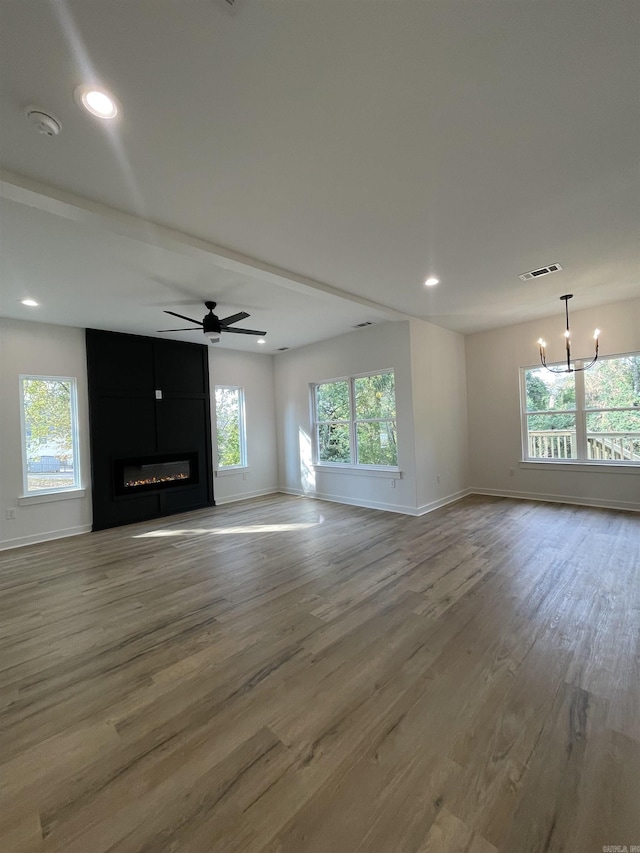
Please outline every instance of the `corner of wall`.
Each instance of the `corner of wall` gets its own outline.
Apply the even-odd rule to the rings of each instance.
[[[469,445],[465,343],[462,335],[421,320],[412,320],[410,324],[412,393],[414,417],[417,507],[435,506],[465,492],[469,483]]]

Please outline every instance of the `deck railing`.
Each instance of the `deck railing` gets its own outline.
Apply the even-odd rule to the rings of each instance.
[[[600,432],[598,433],[587,433],[587,447],[588,459],[597,460],[615,460],[640,462],[640,433],[624,432]],[[552,430],[548,431],[530,431],[528,435],[528,458],[543,458],[566,459],[575,458],[576,438],[576,431],[564,430]]]

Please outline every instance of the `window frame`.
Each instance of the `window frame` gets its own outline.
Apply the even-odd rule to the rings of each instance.
[[[386,368],[367,372],[338,377],[310,383],[311,422],[313,435],[312,454],[314,466],[323,468],[344,469],[357,469],[361,471],[399,471],[398,458],[395,465],[379,465],[360,462],[358,458],[357,430],[358,424],[373,423],[391,423],[395,425],[397,437],[397,410],[395,418],[358,418],[356,410],[356,399],[355,384],[358,379],[387,374],[392,374],[394,378],[394,400],[397,409],[397,403],[394,368]],[[323,385],[332,384],[342,382],[347,383],[349,403],[349,419],[319,420],[317,414],[317,388]],[[319,428],[322,424],[347,424],[349,428],[349,441],[350,459],[346,462],[325,461],[320,459]]]
[[[218,474],[228,472],[240,471],[248,467],[247,454],[246,415],[245,394],[245,390],[243,386],[224,384],[216,384],[214,387],[214,394],[215,452],[216,467],[215,469]],[[217,390],[234,391],[238,392],[238,424],[240,459],[239,464],[229,465],[220,465],[218,438],[218,403],[216,394]]]
[[[40,498],[46,499],[46,496],[67,495],[72,492],[82,491],[81,463],[79,448],[79,426],[77,393],[78,377],[34,374],[19,374],[20,421],[23,487],[23,493],[22,498],[36,501]],[[36,380],[48,382],[64,382],[70,385],[71,442],[73,458],[73,469],[74,477],[73,482],[65,486],[34,490],[29,488],[25,405],[24,384],[25,380]]]
[[[639,412],[639,408],[634,406],[620,407],[586,407],[585,372],[580,369],[573,372],[575,384],[575,407],[571,409],[531,411],[527,410],[526,375],[528,371],[539,369],[540,365],[522,366],[519,371],[520,385],[520,408],[521,422],[522,462],[546,465],[584,465],[600,467],[609,466],[640,467],[640,461],[619,459],[593,459],[588,457],[588,438],[587,421],[588,415],[602,412],[619,411]],[[576,456],[571,458],[549,457],[548,458],[528,456],[529,443],[528,416],[533,414],[539,415],[570,414],[575,415],[576,437]],[[628,352],[601,356],[599,362],[632,357],[640,357],[640,352]],[[576,368],[582,368],[587,359],[576,359],[573,363]],[[550,367],[563,366],[564,362],[554,362]]]

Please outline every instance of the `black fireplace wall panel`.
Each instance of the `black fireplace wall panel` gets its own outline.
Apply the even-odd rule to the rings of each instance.
[[[93,529],[97,530],[214,505],[213,491],[208,353],[207,346],[111,332],[86,329],[92,471]],[[117,495],[114,484],[114,461],[118,459],[188,452],[198,454],[198,483],[128,495]],[[156,398],[156,391],[161,391],[161,399]]]

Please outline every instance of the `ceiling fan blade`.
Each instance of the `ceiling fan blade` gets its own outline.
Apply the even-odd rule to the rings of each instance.
[[[202,322],[178,313],[171,311],[166,310],[163,312],[171,315],[175,316],[193,323],[199,326],[202,326]]]
[[[225,318],[219,321],[221,326],[227,326],[231,324],[247,318],[251,315],[243,311],[242,311],[235,314]]]
[[[221,327],[222,332],[232,333],[253,335],[260,336],[266,336],[267,333],[264,331],[259,331],[255,330],[238,328],[228,327]]]
[[[200,331],[202,327],[198,326],[193,326],[195,327],[186,327],[174,329],[170,329],[156,330],[158,332],[166,332],[185,331],[189,330],[190,331],[196,331],[194,330]]]

